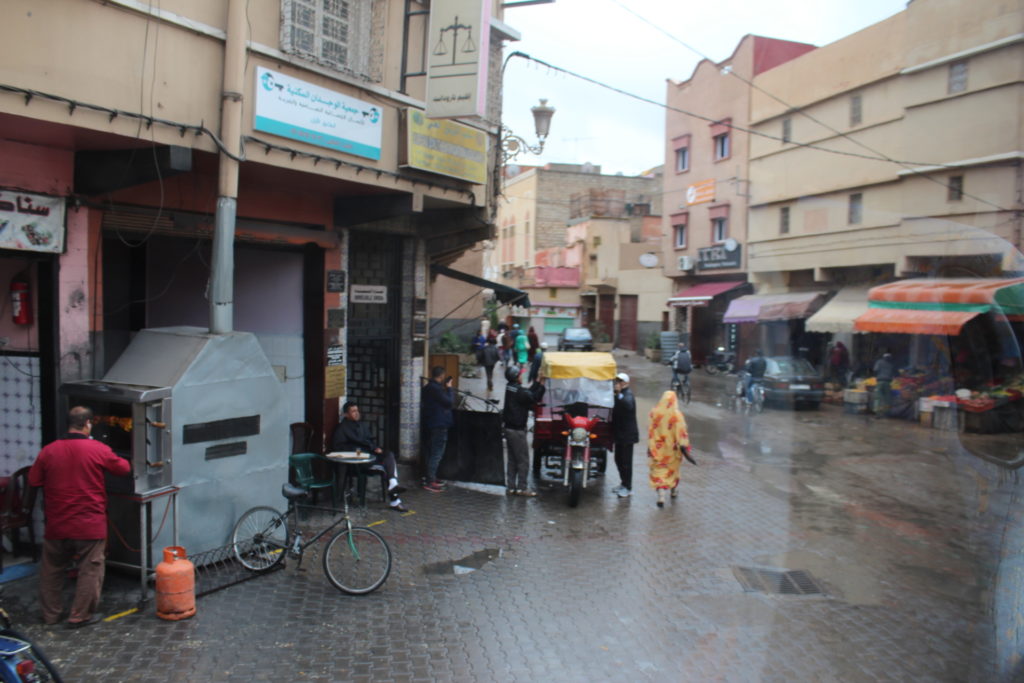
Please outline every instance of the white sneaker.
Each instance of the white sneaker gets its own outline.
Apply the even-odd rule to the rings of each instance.
[[[631,495],[631,491],[624,486],[620,486],[616,494],[621,498],[629,497]]]

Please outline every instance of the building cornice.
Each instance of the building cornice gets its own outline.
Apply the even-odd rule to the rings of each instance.
[[[1019,162],[1024,159],[1024,151],[1012,151],[981,157],[950,161],[940,165],[933,165],[908,168],[897,172],[897,176],[902,177],[913,175],[932,173],[940,171],[947,171],[958,168],[963,168]]]
[[[913,66],[902,69],[899,75],[907,75],[917,73],[952,62],[1024,42],[1024,33],[1018,33],[1006,37],[938,58]]]

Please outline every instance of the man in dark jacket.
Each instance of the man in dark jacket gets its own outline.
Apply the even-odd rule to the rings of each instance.
[[[767,363],[764,357],[762,349],[757,349],[754,356],[747,360],[744,367],[745,374],[744,379],[744,385],[746,399],[748,403],[753,403],[753,393],[752,389],[754,382],[763,378],[767,369]]]
[[[59,621],[62,611],[62,590],[67,572],[74,558],[78,558],[78,578],[67,624],[73,628],[95,623],[100,620],[96,613],[104,578],[107,531],[107,496],[105,473],[121,476],[130,475],[131,464],[117,455],[106,445],[91,438],[93,414],[89,408],[76,406],[68,413],[68,435],[43,448],[31,468],[28,477],[30,504],[35,498],[36,488],[42,487],[44,497],[45,529],[39,585],[43,622],[51,626]]]
[[[488,337],[481,354],[481,363],[485,370],[487,382],[487,392],[493,391],[493,374],[494,368],[500,359],[500,355],[496,343],[496,337]]]
[[[406,489],[398,485],[396,459],[393,453],[385,451],[379,447],[371,435],[367,424],[361,421],[361,415],[358,405],[353,401],[347,401],[343,406],[344,417],[334,430],[331,443],[332,451],[345,451],[350,452],[359,450],[373,455],[376,461],[375,466],[383,467],[389,478],[390,509],[400,512],[407,511],[399,497]]]
[[[439,365],[432,369],[431,378],[424,386],[421,393],[421,412],[422,426],[426,429],[428,449],[427,471],[424,489],[431,492],[441,492],[444,486],[437,478],[438,467],[445,451],[449,429],[454,423],[453,410],[455,402],[455,396],[452,377],[445,377],[445,369]]]
[[[514,367],[509,367],[506,371],[507,384],[502,414],[507,448],[507,494],[533,497],[537,494],[528,488],[528,478],[530,466],[529,449],[526,430],[529,414],[533,407],[542,400],[545,393],[544,378],[540,378],[528,388],[521,386],[519,371]]]
[[[614,440],[615,461],[620,477],[621,485],[615,490],[619,497],[629,497],[631,493],[633,454],[634,445],[639,441],[639,433],[636,415],[635,399],[629,387],[630,377],[625,373],[619,373],[614,383],[615,399],[612,414],[612,428]]]

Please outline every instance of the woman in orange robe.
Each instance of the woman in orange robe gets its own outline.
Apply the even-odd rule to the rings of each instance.
[[[667,390],[649,414],[648,449],[649,475],[651,487],[657,491],[657,507],[664,507],[666,490],[670,490],[672,497],[676,497],[679,480],[679,472],[684,450],[688,452],[690,443],[685,418],[678,408],[676,393]]]

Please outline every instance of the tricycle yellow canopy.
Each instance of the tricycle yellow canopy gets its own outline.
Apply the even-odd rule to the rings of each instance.
[[[613,380],[617,372],[617,367],[613,355],[605,352],[546,352],[543,357],[541,372],[545,377],[556,379],[564,379],[585,378],[595,380]]]

